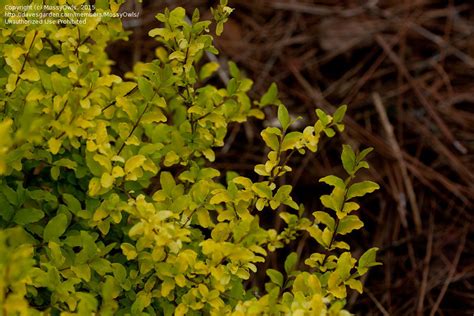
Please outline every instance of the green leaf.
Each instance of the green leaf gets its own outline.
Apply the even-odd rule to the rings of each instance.
[[[69,159],[63,158],[58,160],[53,163],[54,166],[63,167],[74,170],[76,170],[77,166],[77,162],[71,160]]]
[[[370,267],[374,266],[381,265],[381,263],[376,262],[376,253],[379,249],[377,247],[373,247],[368,250],[360,257],[357,268],[359,275],[362,275],[366,273]]]
[[[15,213],[13,220],[16,223],[20,225],[25,225],[36,222],[43,218],[45,214],[44,213],[43,211],[35,208],[23,208],[21,209]]]
[[[296,252],[291,252],[287,257],[284,263],[284,268],[286,273],[288,274],[293,271],[295,270],[298,258],[298,256]]]
[[[57,55],[53,55],[48,58],[46,62],[46,65],[49,67],[56,65],[61,68],[68,64],[64,56],[59,54]]]
[[[183,62],[185,60],[185,56],[186,56],[184,52],[179,51],[175,51],[168,56],[168,57],[170,60],[174,60],[175,59],[181,62]]]
[[[77,314],[82,315],[90,315],[94,314],[93,312],[97,310],[98,302],[94,295],[90,293],[80,292],[76,292],[75,294],[80,300],[77,308],[78,312]],[[84,270],[88,268],[83,268]]]
[[[289,198],[283,201],[283,205],[284,204],[296,210],[299,210],[300,208],[298,204],[295,201],[294,202],[290,196]]]
[[[320,197],[320,199],[324,207],[334,210],[335,211],[339,210],[338,209],[337,204],[334,200],[332,196],[328,195],[324,195]]]
[[[331,138],[335,135],[335,131],[331,128],[326,128],[323,130],[326,135],[327,136]]]
[[[278,108],[278,119],[283,129],[284,130],[285,130],[289,127],[290,123],[290,118],[289,113],[286,107],[282,104],[280,104]]]
[[[279,187],[275,195],[274,196],[274,200],[276,200],[280,202],[283,202],[288,199],[291,198],[290,194],[292,190],[292,186],[290,185],[281,185],[283,186]]]
[[[101,182],[99,178],[95,177],[93,177],[89,182],[88,189],[90,197],[91,196],[95,196],[99,194],[102,188],[100,182]]]
[[[352,202],[345,202],[342,211],[344,213],[349,213],[353,211],[357,210],[361,207],[360,206],[358,203]]]
[[[18,193],[7,185],[4,185],[0,187],[3,194],[4,194],[7,200],[11,205],[18,206],[19,202]]]
[[[6,199],[3,195],[0,195],[0,217],[1,217],[6,221],[10,221],[14,213],[14,209],[13,207]]]
[[[149,112],[143,115],[141,122],[145,124],[147,123],[158,122],[166,122],[167,120],[166,116],[164,115],[160,109],[156,109],[154,110]]]
[[[370,147],[368,148],[367,148],[363,150],[357,155],[357,159],[358,161],[362,161],[369,153],[373,151],[373,149],[374,148]]]
[[[265,199],[261,198],[257,199],[257,201],[255,205],[256,205],[257,210],[262,211],[260,210],[264,210],[263,209],[267,203],[266,203]]]
[[[334,233],[330,231],[328,227],[326,227],[323,231],[321,236],[323,244],[322,244],[325,248],[329,247],[330,244],[332,239],[333,239]]]
[[[345,284],[349,286],[351,289],[355,290],[361,294],[362,294],[363,290],[363,286],[361,282],[358,280],[354,279],[350,279],[346,281],[345,280]]]
[[[331,117],[325,113],[325,112],[320,109],[316,109],[316,114],[319,119],[324,127],[328,125],[331,121]]]
[[[137,78],[138,86],[140,92],[146,101],[151,101],[154,95],[154,91],[153,86],[150,81],[142,77]]]
[[[81,204],[77,198],[70,194],[65,193],[64,195],[63,193],[63,199],[71,212],[75,214],[76,214],[82,210]]]
[[[280,288],[283,287],[284,278],[282,273],[274,269],[267,269],[266,272],[272,282],[280,287]]]
[[[353,230],[359,229],[363,227],[364,225],[362,221],[355,215],[349,215],[340,220],[337,231],[338,234],[344,235],[351,232]]]
[[[237,66],[235,62],[231,61],[229,61],[228,64],[229,72],[232,77],[238,79],[240,79],[240,71]]]
[[[344,181],[340,178],[336,176],[332,175],[330,175],[320,179],[319,182],[322,182],[332,186],[337,187],[344,190],[345,189],[345,185]]]
[[[259,103],[260,107],[261,107],[272,104],[276,104],[278,99],[277,100],[278,93],[278,89],[276,84],[274,83],[272,83],[265,94],[262,96]]]
[[[261,135],[265,143],[269,148],[273,150],[277,150],[279,145],[279,141],[278,136],[272,133],[269,133],[266,129],[261,132]]]
[[[180,156],[179,156],[173,151],[169,151],[165,156],[165,160],[164,158],[163,164],[167,167],[171,166],[178,163],[180,160]]]
[[[337,109],[333,115],[333,121],[334,123],[338,123],[342,121],[345,115],[347,109],[347,105],[342,105]]]
[[[334,232],[335,222],[335,221],[328,213],[320,211],[313,212],[313,214],[318,224],[319,223],[322,223],[328,227],[330,231]]]
[[[294,131],[296,132],[291,132],[286,135],[285,136],[283,140],[282,145],[280,151],[285,151],[290,149],[294,149],[300,147],[299,144],[303,136],[301,132],[298,132]]]
[[[137,85],[135,82],[121,82],[117,84],[114,84],[112,91],[113,96],[116,97],[122,97],[130,93]]]
[[[51,72],[51,79],[52,87],[56,94],[60,95],[64,95],[72,89],[72,84],[70,80],[68,78],[64,77],[58,73],[57,72],[53,72],[52,74]]]
[[[169,22],[172,27],[175,27],[183,24],[186,13],[185,9],[182,7],[177,7],[171,11],[169,15]]]
[[[62,213],[60,213],[51,219],[46,226],[43,233],[43,239],[46,241],[54,240],[58,238],[62,235],[63,235],[66,230],[68,220],[66,215]]]
[[[350,186],[347,192],[347,200],[351,199],[351,198],[363,196],[368,193],[371,193],[380,188],[378,184],[374,182],[370,181],[365,181],[357,183],[356,183]]]
[[[208,78],[215,72],[219,69],[220,66],[219,63],[215,62],[209,62],[202,66],[201,70],[200,68],[199,76],[200,80],[204,80]]]
[[[136,258],[137,257],[137,253],[136,249],[132,244],[126,243],[122,243],[120,247],[121,248],[123,253],[127,258],[127,260],[132,260]]]
[[[350,146],[348,145],[343,145],[343,148],[341,158],[343,166],[343,167],[348,174],[351,175],[354,173],[354,170],[356,162],[356,158],[354,152]]]
[[[71,266],[71,270],[75,273],[77,277],[82,278],[84,281],[89,282],[91,278],[91,270],[89,264],[81,264],[77,265]]]
[[[151,293],[147,293],[146,291],[140,291],[137,296],[135,300],[131,307],[132,316],[133,315],[143,315],[142,311],[151,304]],[[166,284],[169,282],[164,282],[163,286],[164,288],[164,284]],[[168,292],[170,291],[165,291]]]
[[[222,34],[224,26],[223,22],[219,21],[216,25],[216,29],[215,32],[217,36],[220,36]]]
[[[351,269],[354,267],[355,259],[353,259],[350,253],[351,252],[345,252],[341,254],[339,258],[338,258],[336,271],[339,275],[341,280],[345,280],[349,278]]]
[[[252,190],[260,197],[271,199],[272,197],[272,191],[269,186],[265,183],[254,183],[252,186]]]

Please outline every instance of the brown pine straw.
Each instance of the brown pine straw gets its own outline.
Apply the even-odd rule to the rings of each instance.
[[[413,220],[415,224],[417,234],[421,233],[422,225],[419,211],[413,187],[411,180],[408,175],[406,164],[403,157],[400,147],[394,135],[393,128],[387,116],[386,111],[381,99],[380,95],[375,91],[372,95],[373,101],[381,120],[381,122],[386,133],[388,138],[388,141],[397,160],[401,171],[404,182],[405,187],[408,194],[409,199],[413,214]],[[401,215],[402,224],[406,227],[408,227],[404,214]]]
[[[222,85],[222,73],[227,74],[226,60],[235,60],[243,72],[255,81],[254,97],[258,99],[272,82],[277,82],[282,100],[295,116],[301,115],[305,124],[315,120],[314,108],[319,107],[331,113],[341,104],[348,104],[345,133],[341,137],[320,143],[323,150],[314,155],[292,157],[293,173],[284,179],[284,183],[295,184],[295,199],[305,204],[308,215],[322,207],[316,196],[324,192],[324,187],[317,185],[317,180],[328,174],[345,175],[338,159],[342,143],[348,143],[356,148],[375,147],[369,161],[372,168],[360,177],[380,183],[381,189],[371,197],[359,200],[363,205],[360,215],[366,224],[363,231],[351,236],[349,241],[356,256],[372,245],[380,247],[379,259],[385,265],[373,269],[364,281],[365,294],[360,295],[350,294],[349,309],[359,315],[472,315],[474,311],[474,253],[473,225],[474,219],[474,4],[469,1],[399,0],[340,1],[336,0],[234,0],[229,2],[235,10],[225,28],[223,36],[217,39],[217,47],[222,53],[215,58],[222,66],[220,73],[210,80],[217,85]],[[130,70],[135,59],[146,61],[152,60],[157,43],[147,36],[148,30],[159,25],[153,17],[166,6],[185,6],[190,14],[194,8],[200,8],[202,17],[209,17],[209,2],[202,0],[144,1],[140,9],[142,13],[140,20],[124,20],[125,29],[133,32],[132,41],[115,43],[108,52],[117,62],[114,71],[120,74]],[[259,137],[262,124],[255,120],[243,125],[231,126],[225,147],[217,155],[216,167],[222,170],[234,170],[254,178],[253,166],[263,160],[266,153]],[[311,238],[304,236],[288,248],[269,257],[265,267],[281,268],[282,257],[294,249],[304,258],[317,249]],[[266,279],[264,274],[256,274],[249,285],[262,286]],[[263,213],[260,219],[268,225],[274,225],[274,213]],[[275,121],[276,111],[269,108],[265,125]],[[135,1],[127,1],[123,10],[134,10]]]

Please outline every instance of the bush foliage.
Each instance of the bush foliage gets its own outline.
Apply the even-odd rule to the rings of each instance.
[[[316,109],[317,121],[300,132],[288,130],[293,121],[277,95],[277,87],[272,85],[259,101],[248,97],[253,82],[244,77],[233,62],[227,65],[232,78],[224,88],[209,84],[208,80],[220,66],[203,58],[205,51],[217,54],[210,31],[211,21],[202,21],[195,10],[189,25],[183,7],[156,15],[162,26],[148,33],[160,43],[155,60],[149,63],[139,63],[123,78],[111,74],[110,61],[104,51],[110,41],[127,38],[118,18],[88,18],[86,25],[11,25],[2,29],[0,81],[4,88],[0,93],[0,315],[100,315],[253,315],[258,314],[327,315],[348,315],[343,309],[348,288],[362,292],[361,276],[374,264],[376,248],[368,249],[358,260],[352,257],[349,245],[339,238],[364,225],[354,212],[360,207],[354,199],[378,189],[378,185],[369,181],[355,182],[356,172],[369,166],[364,160],[370,149],[356,153],[348,146],[342,147],[342,164],[348,176],[344,179],[330,175],[319,180],[332,187],[332,193],[319,197],[326,211],[308,212],[292,198],[290,185],[280,185],[279,177],[291,173],[289,159],[294,153],[317,152],[320,137],[333,137],[337,131],[343,131],[344,105],[331,115]],[[246,121],[250,117],[263,118],[264,106],[278,106],[279,127],[267,127],[260,133],[268,149],[267,162],[254,166],[259,182],[230,171],[222,173],[213,167],[214,149],[223,146],[229,123]],[[247,289],[245,285],[269,253],[283,247],[306,233],[321,246],[309,258],[301,258],[293,251],[284,261],[284,271],[266,269],[268,280],[263,289]],[[260,225],[259,212],[269,208],[287,224],[283,229],[264,228]],[[231,9],[223,2],[213,10],[216,35],[220,34]],[[117,12],[119,4],[113,1],[96,1],[96,10]]]

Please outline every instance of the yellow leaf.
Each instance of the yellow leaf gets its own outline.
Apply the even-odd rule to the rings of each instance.
[[[146,160],[142,167],[144,171],[148,171],[154,173],[155,175],[158,171],[158,169],[156,165],[150,160]]]
[[[0,161],[0,175],[3,175],[6,171],[6,167],[7,167],[5,162],[4,161]]]
[[[114,166],[112,170],[112,176],[115,178],[123,177],[124,176],[124,172],[122,167],[118,166]]]
[[[36,81],[40,80],[40,76],[38,70],[35,68],[31,67],[27,67],[25,71],[19,77],[25,80]]]
[[[107,211],[106,210],[102,208],[98,208],[95,212],[93,216],[93,221],[99,221],[103,219],[109,215]]]
[[[333,234],[327,227],[323,230],[322,237],[322,238],[325,247],[329,247],[330,242],[332,238]]]
[[[16,83],[18,76],[14,74],[10,74],[8,78],[7,84],[6,87],[6,91],[8,92],[12,92],[14,91],[16,87]]]
[[[198,286],[198,290],[202,297],[206,297],[208,295],[209,291],[205,284],[199,284]]]
[[[179,162],[180,158],[174,151],[171,151],[167,153],[164,160],[164,165],[167,167],[171,166]]]
[[[84,99],[82,99],[79,101],[82,108],[87,109],[89,109],[91,104],[90,101],[90,99],[88,98]]]
[[[186,277],[185,279],[184,275],[180,274],[175,277],[175,281],[178,286],[183,287],[186,285]]]
[[[141,121],[146,124],[146,123],[159,122],[166,122],[167,120],[166,116],[160,111],[162,110],[157,109],[157,110],[147,113],[144,115]]]
[[[161,292],[162,296],[164,297],[168,296],[169,293],[174,289],[175,285],[173,280],[169,278],[165,278],[164,282],[162,283]]]
[[[28,94],[26,97],[26,101],[29,102],[31,102],[43,99],[44,97],[44,96],[39,88],[35,87],[34,87]]]
[[[105,86],[109,87],[114,83],[119,83],[123,80],[118,76],[114,75],[106,75],[99,78],[96,83],[97,86]]]
[[[27,51],[20,47],[14,47],[10,49],[5,49],[5,55],[7,56],[15,59],[19,59],[20,56],[26,53],[26,52]]]
[[[93,160],[97,162],[109,172],[112,168],[112,165],[110,160],[108,157],[101,154],[96,154],[93,156]]]
[[[48,144],[50,152],[55,155],[56,154],[58,153],[60,148],[61,148],[62,143],[63,142],[55,138],[51,138],[50,140],[49,138]]]
[[[63,55],[57,54],[59,55],[53,55],[47,59],[46,64],[48,67],[57,66],[61,68],[62,68],[68,65],[67,64],[65,57]]]
[[[178,306],[175,310],[175,316],[182,316],[186,315],[187,311],[188,311],[188,307],[182,303],[178,305]]]
[[[97,146],[94,141],[90,140],[87,140],[86,145],[86,149],[91,152],[93,152],[97,150]]]
[[[11,57],[6,57],[5,60],[7,64],[11,67],[14,73],[19,73],[21,69],[21,64],[18,59]]]
[[[128,260],[132,260],[136,258],[137,256],[137,252],[135,248],[132,244],[126,243],[122,243],[120,247],[127,258]]]
[[[94,196],[98,194],[101,189],[100,179],[96,177],[95,177],[91,179],[89,183],[89,194],[90,196]]]
[[[347,284],[351,289],[355,290],[361,294],[362,294],[363,290],[363,286],[361,282],[358,280],[354,279],[350,279],[345,282],[346,286]]]
[[[202,152],[205,157],[210,161],[213,162],[215,159],[215,154],[213,150],[209,148],[206,149],[202,151]]]
[[[129,137],[128,138],[125,143],[127,144],[125,145],[132,145],[139,146],[141,143],[140,139],[137,136],[133,135]]]
[[[129,158],[125,164],[125,173],[129,173],[139,167],[143,165],[143,164],[146,160],[146,157],[142,155],[136,155],[130,158]]]
[[[219,63],[215,62],[209,62],[202,66],[201,70],[200,71],[199,76],[201,80],[204,80],[211,76],[214,72],[218,70],[219,66]]]
[[[111,187],[113,185],[114,181],[114,177],[108,173],[103,173],[101,177],[101,178],[100,182],[102,187],[107,188]]]
[[[72,266],[71,269],[77,276],[78,277],[83,279],[87,282],[90,281],[91,276],[91,272],[90,268],[88,264],[82,264],[80,265]]]
[[[163,62],[167,62],[168,60],[168,55],[167,50],[160,46],[155,51],[155,55]]]
[[[38,31],[36,30],[32,30],[25,36],[24,45],[27,50],[28,48],[29,50],[33,43],[33,40],[38,38]]]

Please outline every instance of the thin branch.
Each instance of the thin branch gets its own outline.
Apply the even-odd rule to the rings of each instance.
[[[406,164],[403,158],[402,152],[393,132],[393,127],[390,122],[388,118],[383,104],[380,96],[376,91],[372,95],[373,101],[381,120],[383,126],[387,135],[389,143],[394,153],[399,165],[402,174],[405,187],[409,198],[410,204],[413,214],[413,218],[415,225],[416,231],[419,235],[422,229],[422,224],[421,220],[420,213],[416,199],[413,186],[408,173]],[[406,219],[402,216],[402,222],[406,223]]]

